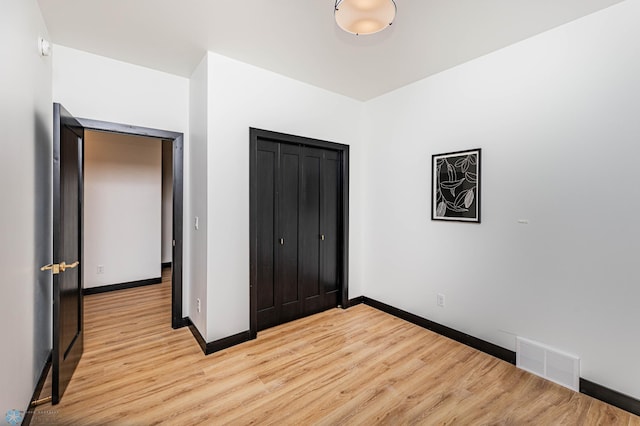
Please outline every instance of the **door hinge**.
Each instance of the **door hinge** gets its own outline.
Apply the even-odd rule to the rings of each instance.
[[[174,240],[172,242],[174,248],[176,245],[176,240]]]

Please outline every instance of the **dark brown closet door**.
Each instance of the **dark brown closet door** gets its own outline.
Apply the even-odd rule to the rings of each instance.
[[[277,215],[277,173],[279,153],[277,144],[264,141],[258,141],[257,148],[256,172],[257,178],[257,257],[256,261],[257,273],[257,321],[259,330],[278,324],[279,314],[276,303],[276,285],[277,279],[276,275],[277,235],[277,225],[276,221]]]
[[[276,292],[276,301],[281,307],[279,324],[301,317],[302,307],[298,276],[299,230],[300,178],[300,146],[280,144],[280,185],[278,209],[279,237],[279,247]]]
[[[257,161],[257,286],[258,331],[300,317],[302,312],[298,275],[299,230],[300,176],[300,147],[261,140],[258,142]]]
[[[339,267],[339,240],[340,230],[339,226],[340,204],[340,167],[338,152],[325,150],[321,167],[321,221],[320,282],[321,290],[323,294],[323,309],[335,308],[340,302]]]
[[[257,252],[256,256],[257,330],[261,330],[339,305],[340,296],[338,252],[340,233],[339,221],[340,209],[340,167],[339,154],[335,151],[263,140],[258,140],[256,162],[256,220]]]
[[[323,306],[323,293],[320,278],[321,226],[321,198],[322,192],[321,175],[323,151],[320,149],[305,147],[303,151],[302,184],[302,197],[300,209],[301,239],[300,267],[301,287],[304,300],[304,314],[310,314],[321,311]]]
[[[303,151],[302,183],[303,191],[300,213],[301,235],[300,272],[302,293],[304,298],[303,314],[308,315],[337,306],[339,302],[338,261],[338,241],[339,229],[338,225],[339,205],[339,170],[338,153],[334,151],[305,147]]]

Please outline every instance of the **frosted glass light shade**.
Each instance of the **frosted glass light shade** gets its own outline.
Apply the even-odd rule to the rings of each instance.
[[[393,23],[396,13],[396,5],[394,0],[338,0],[335,5],[335,16],[336,22],[340,28],[350,33],[358,35],[364,35],[376,33],[386,28]]]

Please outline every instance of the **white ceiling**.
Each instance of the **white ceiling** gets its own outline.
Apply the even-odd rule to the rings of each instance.
[[[398,11],[395,23],[387,30],[370,36],[353,36],[336,27],[333,17],[333,0],[38,0],[53,43],[188,77],[208,50],[360,100],[367,100],[614,4],[623,0],[396,0]]]

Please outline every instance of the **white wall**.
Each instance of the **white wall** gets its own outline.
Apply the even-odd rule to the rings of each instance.
[[[84,220],[84,287],[89,288],[161,277],[161,252],[162,170],[161,147],[162,141],[158,139],[91,131],[85,131]],[[98,266],[102,266],[102,272],[98,271]]]
[[[184,155],[185,159],[184,194],[185,217],[189,216],[190,195],[189,191],[190,185],[188,173],[189,143],[189,79],[91,54],[55,44],[53,55],[53,100],[62,103],[71,114],[79,117],[153,128],[184,133]],[[184,223],[184,250],[183,315],[189,315],[188,304],[190,287],[189,266],[191,244],[188,221]]]
[[[51,348],[51,275],[38,271],[39,266],[52,262],[51,194],[52,132],[51,57],[39,57],[37,50],[37,37],[48,37],[46,28],[35,0],[6,0],[0,4],[0,54],[3,59],[0,68],[0,119],[2,154],[0,197],[3,207],[0,211],[0,268],[3,274],[0,283],[0,332],[3,348],[0,355],[0,419],[9,409],[26,410],[36,383]]]
[[[172,242],[173,238],[172,234],[173,204],[172,194],[173,186],[173,167],[172,163],[173,159],[172,141],[163,141],[162,144],[162,238],[161,242],[162,250],[161,258],[163,263],[167,263],[172,262]]]
[[[208,121],[207,117],[208,105],[208,57],[206,54],[192,75],[190,81],[190,130],[191,145],[189,166],[189,172],[192,196],[190,202],[190,213],[185,213],[184,220],[188,231],[191,235],[191,244],[190,274],[192,283],[191,290],[191,297],[184,299],[189,306],[190,318],[203,337],[207,336],[206,314],[207,310],[207,276],[208,272],[207,257],[208,244],[207,237],[207,209],[208,204],[207,195],[208,175],[207,162],[208,140]],[[198,230],[195,229],[194,222],[196,216],[199,220]],[[196,302],[199,298],[202,310],[198,311]]]
[[[209,87],[208,116],[208,245],[207,341],[211,341],[249,330],[249,127],[253,127],[331,141],[350,145],[351,163],[350,233],[352,254],[361,251],[359,225],[362,212],[360,200],[362,167],[360,162],[359,125],[361,103],[308,85],[210,52],[208,58],[208,81]],[[357,255],[350,258],[349,270],[350,298],[362,294],[361,266]]]
[[[525,336],[582,357],[582,377],[639,399],[640,395],[640,340],[638,336],[640,288],[636,266],[640,245],[637,161],[640,156],[640,36],[640,2],[628,1],[368,102],[366,116],[365,276],[365,295],[514,350],[514,335]],[[432,154],[482,147],[482,225],[430,221],[430,163]],[[446,308],[436,308],[436,293],[446,294]],[[517,219],[529,219],[530,225],[518,225]]]
[[[53,101],[62,103],[69,112],[79,117],[187,133],[188,128],[189,80],[185,78],[69,48],[55,44],[53,56]]]

